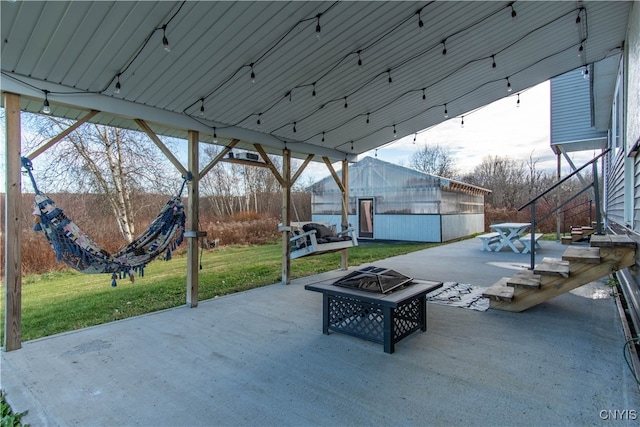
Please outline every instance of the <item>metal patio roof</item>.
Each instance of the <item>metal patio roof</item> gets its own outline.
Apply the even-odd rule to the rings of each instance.
[[[262,144],[268,152],[278,153],[286,145],[295,154],[313,153],[336,160],[349,158],[437,124],[449,118],[458,116],[566,72],[621,53],[631,2],[605,1],[481,1],[383,2],[379,1],[309,2],[238,1],[234,2],[106,1],[1,1],[1,46],[2,90],[21,94],[24,111],[40,112],[46,95],[54,115],[76,119],[92,109],[102,112],[91,121],[138,130],[134,118],[144,119],[159,134],[184,138],[188,129],[200,131],[202,141],[224,143],[233,138],[241,139],[238,148],[252,148],[254,143]]]

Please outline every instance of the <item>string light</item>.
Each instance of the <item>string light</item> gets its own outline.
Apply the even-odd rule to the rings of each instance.
[[[261,125],[261,114],[263,113],[260,113],[258,114],[257,125]]]
[[[506,78],[507,82],[507,92],[511,92],[512,91],[512,87],[510,82],[509,77]]]
[[[426,94],[425,92],[426,88],[423,88],[422,91],[422,98],[423,102],[426,102]]]
[[[255,83],[256,79],[256,76],[254,70],[254,63],[252,63],[250,64],[251,70],[251,75],[250,73],[251,82],[254,83]]]
[[[446,39],[443,39],[441,43],[442,43],[443,47],[442,54],[443,56],[447,54],[446,41]]]
[[[366,123],[369,124],[370,122],[370,113],[367,113]]]
[[[216,131],[216,127],[214,127],[213,130],[214,130],[213,135],[213,142],[214,144],[218,142],[217,134]]]
[[[519,94],[518,92],[517,97],[516,107],[520,107],[520,92]]]
[[[447,108],[447,104],[445,102],[444,107],[444,118],[447,119],[449,117]]]
[[[165,23],[162,27],[163,33],[162,44],[163,42],[164,49],[166,52],[170,52],[171,51],[168,40],[166,36],[166,30],[167,26]]]
[[[578,13],[575,21],[578,26],[581,22],[581,13],[584,9],[582,6],[578,11]]]
[[[393,124],[393,137],[395,138],[397,137],[396,126],[397,125]]]
[[[354,150],[354,148],[353,141],[351,141],[351,148],[350,146],[352,153]]]
[[[121,89],[120,77],[121,73],[118,73],[116,76],[117,79],[114,91],[113,93],[115,94],[119,94]]]
[[[295,120],[293,123],[293,132],[296,133],[297,131],[296,125],[297,123]]]
[[[375,152],[375,156],[377,159],[378,154],[378,150],[376,147]]]
[[[316,97],[316,82],[313,83],[312,99],[315,99]]]
[[[201,118],[204,117],[205,113],[204,102],[204,98],[201,98],[201,101],[200,114],[199,114]]]
[[[461,116],[461,128],[464,128],[464,116],[465,115]]]
[[[322,135],[322,140],[320,141],[325,142],[325,133],[323,130]]]
[[[513,21],[517,20],[517,14],[514,8],[514,4],[512,1],[509,5],[509,6],[511,9],[511,15]]]
[[[387,70],[388,76],[388,83],[390,87],[392,83],[391,70],[391,69],[389,69]]]
[[[363,64],[362,62],[361,55],[361,50],[359,50],[357,51],[358,59],[357,63],[359,68],[361,68]]]
[[[589,78],[589,70],[588,65],[585,65],[582,73],[585,80],[588,80]]]
[[[497,66],[497,65],[495,61],[495,55],[491,55],[492,61],[492,67],[494,70]]]
[[[344,99],[344,108],[346,109],[348,106],[347,100],[347,96],[345,96]]]
[[[584,49],[583,44],[583,42],[581,42],[578,50],[578,57],[581,57],[583,53]]]
[[[316,15],[317,19],[317,23],[315,31],[317,40],[318,39],[319,41],[321,37],[321,30],[320,21],[321,13],[320,13]]]
[[[416,144],[417,134],[416,132],[414,135],[413,144]]]
[[[51,112],[50,105],[48,99],[49,90],[44,90],[45,99],[44,100],[42,109],[42,113],[46,114],[50,114]]]
[[[421,18],[421,13],[422,9],[419,9],[416,13],[418,16],[418,24],[420,31],[422,31],[424,27],[424,23]]]

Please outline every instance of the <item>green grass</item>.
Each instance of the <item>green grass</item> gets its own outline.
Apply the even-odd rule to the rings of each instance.
[[[136,277],[135,283],[130,283],[128,279],[118,280],[118,287],[112,288],[109,274],[85,275],[72,271],[56,272],[23,277],[22,288],[22,340],[26,341],[54,334],[109,322],[186,304],[186,255],[176,255],[170,262],[156,261],[147,266],[144,278]],[[265,285],[281,282],[281,243],[265,245],[244,247],[226,247],[204,253],[201,260],[202,268],[199,273],[199,300],[204,300]],[[353,266],[434,246],[435,244],[400,243],[396,244],[369,244],[349,249],[349,265]],[[291,279],[317,274],[340,268],[340,252],[298,259],[291,262]],[[0,334],[4,334],[4,314],[0,319]],[[1,297],[4,310],[4,289]]]

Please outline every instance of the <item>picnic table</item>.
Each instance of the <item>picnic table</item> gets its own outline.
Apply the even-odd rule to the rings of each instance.
[[[514,244],[514,242],[520,240],[525,231],[532,225],[529,223],[522,223],[508,222],[506,223],[502,223],[490,225],[490,228],[494,230],[498,233],[498,244],[495,249],[496,252],[501,250],[503,247],[508,246],[516,253],[522,253]]]

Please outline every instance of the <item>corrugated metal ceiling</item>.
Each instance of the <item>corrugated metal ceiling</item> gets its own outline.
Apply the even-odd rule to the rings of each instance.
[[[189,2],[145,1],[89,2],[3,1],[1,5],[2,61],[2,88],[24,94],[23,109],[38,112],[47,89],[54,114],[77,119],[86,108],[103,111],[94,119],[107,124],[138,129],[132,118],[146,119],[158,133],[184,138],[186,129],[200,130],[210,142],[215,131],[221,143],[230,138],[240,138],[246,148],[258,142],[275,152],[285,145],[295,152],[321,154],[337,159],[385,145],[399,138],[443,122],[445,108],[452,118],[581,66],[621,53],[631,2],[554,1],[482,2],[267,2]],[[169,42],[170,52],[163,50],[163,34]],[[122,90],[113,93],[118,79]],[[318,23],[321,37],[315,37]]]

